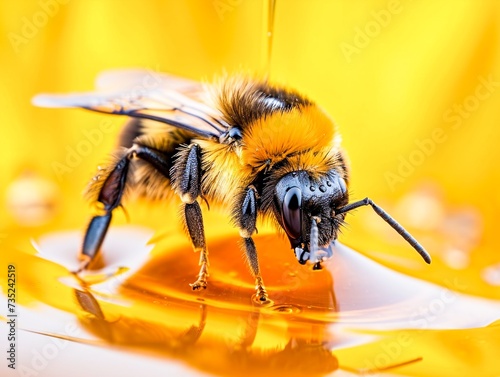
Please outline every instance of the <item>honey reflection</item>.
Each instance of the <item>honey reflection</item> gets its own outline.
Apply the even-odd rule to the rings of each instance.
[[[181,360],[201,370],[222,375],[274,375],[278,372],[293,375],[323,375],[338,369],[338,361],[331,351],[334,341],[328,327],[331,322],[325,315],[336,311],[332,277],[329,271],[314,271],[290,264],[286,257],[273,257],[273,263],[267,263],[268,258],[264,256],[262,265],[274,304],[269,306],[259,306],[251,302],[253,287],[250,278],[242,277],[248,273],[241,258],[217,258],[228,254],[231,243],[222,241],[212,249],[222,251],[212,256],[212,275],[209,287],[201,296],[190,292],[187,284],[196,270],[196,258],[192,253],[182,248],[178,251],[158,256],[131,277],[105,292],[97,286],[82,286],[74,290],[74,295],[81,310],[79,316],[82,325],[93,334],[111,344]],[[270,249],[276,241],[269,240],[266,250]]]
[[[229,313],[225,310],[209,306],[204,303],[171,302],[164,312],[169,321],[128,316],[125,312],[117,318],[105,314],[98,300],[90,290],[82,290],[74,289],[75,297],[83,312],[80,318],[83,326],[100,338],[111,344],[150,352],[188,362],[191,366],[206,371],[223,375],[246,375],[256,373],[260,375],[268,375],[284,372],[291,375],[316,374],[323,375],[338,369],[338,361],[330,350],[326,334],[326,324],[318,322],[306,325],[295,323],[293,319],[283,321],[257,309],[246,312],[242,311],[233,311]],[[220,325],[220,320],[229,315],[233,318],[225,327]],[[262,336],[273,342],[262,347]],[[185,323],[187,318],[191,320],[191,325]]]

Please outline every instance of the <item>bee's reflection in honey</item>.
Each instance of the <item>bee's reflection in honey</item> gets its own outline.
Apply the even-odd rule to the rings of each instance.
[[[292,318],[287,321],[257,310],[247,312],[234,312],[232,321],[225,326],[219,322],[224,315],[221,310],[203,303],[173,304],[164,310],[170,315],[177,313],[179,321],[171,321],[170,325],[143,318],[124,316],[108,319],[98,301],[89,290],[75,290],[75,296],[85,314],[80,318],[87,329],[111,344],[142,349],[178,359],[183,359],[193,366],[206,371],[223,375],[246,375],[256,372],[260,375],[281,372],[294,375],[304,373],[321,375],[336,370],[338,363],[330,348],[325,335],[326,325],[321,323],[295,324]],[[187,314],[192,318],[192,324],[180,326],[176,323],[185,323]],[[258,337],[269,337],[267,341]]]
[[[213,258],[213,275],[219,274],[217,268],[221,268],[220,279],[213,279],[213,284],[200,296],[185,290],[185,279],[190,278],[189,271],[197,266],[183,265],[191,262],[193,258],[178,259],[178,255],[167,254],[158,257],[128,279],[114,285],[115,292],[107,294],[92,286],[74,290],[76,301],[82,310],[80,318],[85,328],[110,344],[138,349],[181,360],[201,370],[222,375],[274,374],[278,372],[294,375],[323,375],[338,369],[338,362],[332,351],[334,341],[328,330],[330,323],[324,319],[325,313],[336,311],[332,276],[328,270],[314,271],[299,265],[287,263],[275,258],[273,264],[263,263],[270,282],[270,294],[275,303],[269,306],[261,306],[252,303],[248,296],[254,287],[241,285],[237,280],[237,276],[246,272],[244,263],[238,257],[234,260]],[[270,266],[276,263],[284,267],[273,273]],[[168,271],[161,266],[171,266],[175,263],[177,269]]]

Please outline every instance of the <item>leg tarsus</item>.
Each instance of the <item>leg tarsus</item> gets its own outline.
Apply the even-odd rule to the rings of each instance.
[[[270,301],[261,276],[259,275],[257,276],[256,277],[256,292],[255,296],[259,303],[265,303]]]
[[[194,291],[195,290],[206,289],[207,285],[207,279],[209,275],[208,272],[208,262],[204,260],[201,265],[197,280],[193,283],[190,284],[190,285]]]
[[[77,274],[81,273],[84,269],[85,270],[92,260],[88,255],[80,254],[79,259],[80,263],[77,269],[71,273]]]
[[[260,304],[269,303],[270,301],[269,297],[265,288],[262,277],[261,277],[259,264],[255,245],[253,239],[249,237],[250,238],[244,238],[244,246],[248,262],[251,270],[255,278],[255,285],[256,292],[254,296],[255,301]]]

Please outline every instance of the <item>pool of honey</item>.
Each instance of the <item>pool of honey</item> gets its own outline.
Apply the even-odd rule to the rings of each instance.
[[[151,232],[138,227],[112,227],[99,260],[90,272],[77,276],[69,272],[77,265],[76,252],[81,240],[81,232],[61,232],[43,235],[16,248],[8,258],[19,269],[18,290],[22,292],[21,309],[37,316],[37,321],[19,323],[21,330],[93,345],[98,359],[99,349],[114,348],[123,353],[123,360],[143,354],[162,359],[180,361],[196,372],[225,376],[254,375],[264,376],[279,373],[290,375],[376,375],[436,376],[499,375],[500,371],[496,358],[500,347],[500,302],[458,293],[461,283],[458,278],[440,286],[416,279],[385,267],[339,243],[335,244],[333,257],[324,264],[324,269],[319,272],[298,264],[284,239],[266,231],[255,237],[261,263],[262,274],[272,302],[262,306],[253,302],[254,285],[233,230],[210,239],[210,273],[208,289],[194,293],[189,286],[198,271],[197,259],[184,235],[175,232],[151,239]],[[70,315],[86,335],[80,338],[49,329],[44,324],[50,315],[46,308]]]

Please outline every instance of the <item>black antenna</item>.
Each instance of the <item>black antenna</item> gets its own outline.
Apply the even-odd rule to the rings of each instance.
[[[380,207],[374,203],[371,199],[365,197],[365,199],[355,202],[346,205],[335,212],[335,214],[339,214],[348,212],[362,206],[370,205],[377,214],[381,217],[417,251],[422,257],[426,263],[431,264],[431,258],[428,253],[411,234],[402,227],[399,223]]]

